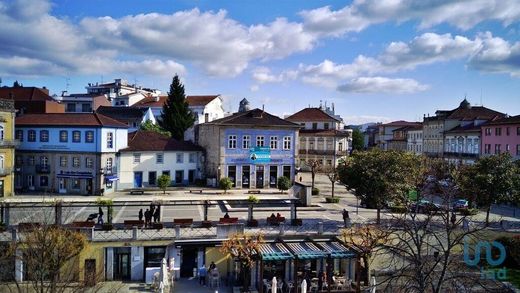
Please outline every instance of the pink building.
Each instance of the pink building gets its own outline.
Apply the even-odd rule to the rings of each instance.
[[[499,153],[508,152],[516,159],[520,159],[520,115],[518,115],[489,122],[482,126],[481,131],[482,142],[481,153],[482,156],[486,156]]]

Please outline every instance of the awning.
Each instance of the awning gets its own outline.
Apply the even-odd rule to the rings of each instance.
[[[110,176],[106,176],[105,179],[107,181],[111,182],[119,180],[119,177],[116,175],[108,175]]]
[[[266,244],[260,244],[258,249],[263,261],[280,261],[292,259],[294,258],[293,256],[287,248],[281,243],[270,243]]]
[[[316,243],[324,249],[331,258],[352,258],[356,256],[355,252],[354,252],[339,242],[335,241],[330,241],[328,242],[318,242]]]
[[[295,256],[296,258],[301,259],[316,259],[323,258],[327,257],[327,253],[319,248],[314,244],[311,242],[306,242],[290,243],[287,242],[285,243],[291,251]]]
[[[69,178],[86,179],[91,179],[94,177],[90,174],[57,174],[56,177],[61,178]]]

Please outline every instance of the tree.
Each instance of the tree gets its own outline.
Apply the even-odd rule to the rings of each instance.
[[[113,203],[112,199],[101,198],[97,198],[96,202],[99,206],[103,206],[107,207],[107,223],[105,224],[112,224],[113,210]]]
[[[219,180],[219,187],[224,190],[224,193],[227,193],[227,190],[231,189],[233,185],[233,181],[229,178],[228,177],[224,177]]]
[[[365,276],[364,281],[366,286],[370,277],[370,266],[374,253],[384,244],[388,241],[389,233],[383,229],[375,225],[362,225],[360,226],[355,226],[351,228],[341,230],[341,236],[344,242],[358,251],[363,261],[363,271],[361,275]]]
[[[315,176],[317,172],[321,170],[321,162],[318,160],[312,159],[307,161],[307,165],[310,167],[311,171],[311,184],[313,190],[314,188],[315,180]]]
[[[163,129],[160,125],[152,123],[152,121],[150,120],[148,120],[146,121],[140,125],[140,130],[146,131],[150,131],[159,133],[159,134],[171,137],[171,133]]]
[[[359,128],[355,128],[352,133],[352,149],[355,150],[363,150],[364,146],[364,138],[362,133]]]
[[[421,167],[422,161],[421,157],[411,153],[398,151],[385,151],[378,149],[373,149],[369,151],[356,151],[342,164],[338,166],[338,171],[340,180],[349,190],[353,190],[356,196],[360,198],[368,207],[377,209],[377,223],[380,223],[380,212],[387,202],[391,200],[402,201],[406,200],[408,192],[413,189],[423,176]]]
[[[282,193],[287,190],[291,187],[291,183],[290,179],[284,176],[280,176],[282,177],[278,177],[277,182],[277,187],[281,192]]]
[[[13,83],[13,87],[16,88],[23,87],[23,84],[18,82],[16,79]]]
[[[260,246],[264,241],[263,235],[259,234],[250,236],[246,234],[236,234],[231,236],[228,240],[223,241],[220,251],[231,255],[240,263],[240,272],[243,289],[243,292],[248,291],[250,278],[250,272],[255,263],[258,258],[258,253]]]
[[[520,170],[517,163],[515,163],[509,153],[501,153],[503,154],[489,156],[481,158],[473,165],[466,166],[462,169],[462,173],[458,182],[465,197],[475,202],[478,206],[486,209],[486,225],[489,225],[489,216],[491,205],[499,203],[511,203],[515,202],[520,192],[518,183],[520,180]]]
[[[184,140],[184,132],[194,124],[195,118],[189,109],[188,103],[186,101],[184,86],[180,81],[178,75],[174,75],[168,94],[168,97],[163,107],[161,115],[160,126],[164,129],[170,132],[172,137],[178,140]]]
[[[161,190],[163,190],[163,194],[167,193],[166,192],[167,187],[169,187],[171,183],[171,179],[169,175],[165,174],[162,174],[158,179],[158,185]]]
[[[335,188],[335,184],[339,179],[339,175],[336,168],[334,167],[327,170],[327,176],[331,183],[332,187],[331,194],[331,198],[334,198]]]

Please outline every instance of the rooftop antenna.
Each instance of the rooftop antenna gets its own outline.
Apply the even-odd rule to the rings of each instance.
[[[66,91],[68,92],[70,84],[70,78],[68,77],[66,77]]]

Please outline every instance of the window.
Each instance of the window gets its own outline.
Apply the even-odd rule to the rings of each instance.
[[[164,154],[162,153],[157,153],[156,156],[156,163],[159,164],[163,164],[164,162]]]
[[[338,151],[343,151],[343,144],[344,143],[340,142],[338,144]]]
[[[66,112],[74,112],[76,111],[76,107],[75,103],[67,103],[67,107]]]
[[[68,132],[65,130],[61,130],[60,133],[60,142],[68,142]]]
[[[495,129],[495,135],[497,136],[501,136],[501,129],[502,128],[498,127],[496,128]]]
[[[108,132],[107,135],[107,148],[113,148],[113,134],[112,132]]]
[[[490,154],[491,152],[491,144],[485,144],[485,154]]]
[[[40,185],[41,187],[45,187],[48,186],[48,176],[40,176]]]
[[[517,135],[520,135],[520,127],[517,127]]]
[[[89,157],[88,156],[85,160],[85,164],[86,168],[93,168],[93,159]]]
[[[80,189],[80,180],[78,179],[73,179],[72,182],[72,188],[75,189]]]
[[[40,164],[44,167],[46,167],[48,164],[48,158],[45,156],[41,156],[40,159]]]
[[[327,129],[325,130],[329,129],[329,123],[324,123],[324,129]]]
[[[107,158],[106,165],[107,174],[108,173],[112,174],[110,173],[112,173],[113,159],[114,158]]]
[[[75,143],[77,143],[81,142],[81,132],[79,131],[73,131],[73,137],[72,141]]]
[[[283,149],[286,150],[290,150],[291,148],[291,137],[287,136],[286,135],[283,139]]]
[[[242,148],[245,149],[249,149],[250,147],[250,135],[244,135],[243,137],[242,144]]]
[[[23,165],[23,157],[19,155],[15,156],[15,164],[16,166],[20,166]]]
[[[259,147],[263,147],[264,145],[264,136],[257,136],[256,139],[256,146]]]
[[[189,163],[195,163],[195,153],[190,153],[189,156]]]
[[[495,154],[500,154],[501,150],[501,145],[499,144],[495,144]]]
[[[151,185],[156,185],[156,181],[157,175],[156,171],[152,171],[148,172],[148,184]]]
[[[491,128],[485,128],[485,136],[490,136],[491,134]]]
[[[68,161],[67,163],[67,157],[65,156],[61,156],[60,159],[60,167],[67,167],[68,163],[67,165]]]
[[[516,145],[516,155],[519,156],[520,156],[520,144]]]
[[[327,160],[327,165],[331,166],[332,164],[332,160]]]
[[[312,123],[312,129],[315,129],[313,130],[317,129],[318,123]]]
[[[277,149],[278,147],[278,137],[274,136],[271,136],[270,139],[270,148],[273,149]]]
[[[80,167],[80,158],[78,157],[73,157],[73,167],[77,167],[76,168]]]
[[[183,153],[178,153],[176,156],[176,162],[179,163],[183,163]]]
[[[86,131],[85,136],[85,141],[88,143],[92,143],[94,140],[94,132],[92,131]]]
[[[133,156],[133,162],[136,163],[140,163],[141,155],[140,153],[134,153]]]
[[[40,133],[40,142],[48,142],[49,140],[49,134],[48,130],[41,130]]]
[[[16,129],[15,138],[21,142],[23,142],[23,130],[17,130]]]
[[[82,112],[92,112],[92,108],[90,104],[91,103],[82,103]]]
[[[209,114],[207,113],[204,114],[205,119],[205,123],[209,122]]]
[[[508,152],[510,151],[510,146],[511,145],[507,144],[505,146],[505,151]]]
[[[506,127],[506,135],[509,136],[510,136],[510,127]]]
[[[30,156],[29,155],[27,164],[31,166],[34,165],[35,165],[35,158],[34,156]]]
[[[237,141],[237,136],[235,135],[229,135],[228,138],[228,148],[231,149],[236,149]]]

